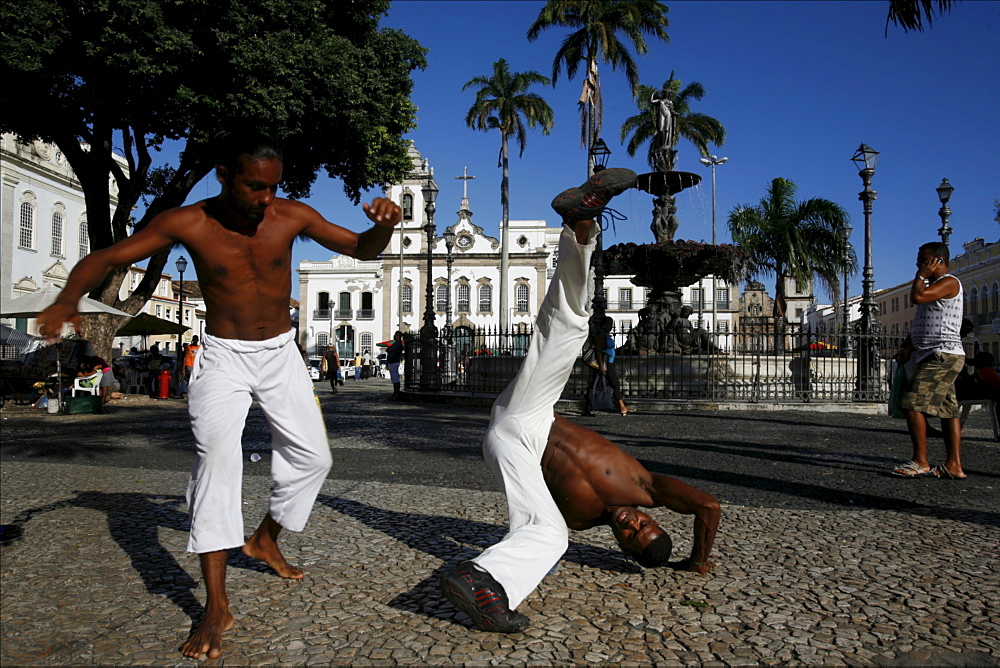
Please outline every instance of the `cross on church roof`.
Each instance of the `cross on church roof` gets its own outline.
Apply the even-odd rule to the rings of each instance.
[[[477,177],[468,175],[468,169],[466,165],[463,170],[463,176],[453,177],[459,180],[463,180],[463,200],[467,200],[467,194],[468,180],[474,179]]]

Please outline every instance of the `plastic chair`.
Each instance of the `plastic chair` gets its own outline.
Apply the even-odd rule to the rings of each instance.
[[[79,393],[95,396],[99,395],[100,391],[100,382],[104,372],[98,371],[87,376],[75,378],[71,392],[71,396],[75,396]]]
[[[135,369],[129,368],[125,370],[125,394],[146,394],[148,393],[146,372]]]
[[[966,420],[971,410],[975,405],[984,408],[989,414],[992,424],[995,439],[1000,442],[1000,422],[997,417],[996,410],[996,402],[988,399],[968,399],[959,401],[959,406],[961,410],[960,421],[963,427]]]

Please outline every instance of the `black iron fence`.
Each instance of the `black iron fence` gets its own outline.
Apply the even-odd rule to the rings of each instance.
[[[863,334],[856,330],[814,329],[788,325],[783,331],[748,329],[710,335],[717,353],[694,352],[686,354],[616,354],[615,364],[626,399],[675,399],[757,403],[766,402],[843,402],[884,403],[888,398],[894,365],[891,358],[899,348],[903,336],[883,333]],[[437,339],[422,341],[417,337],[408,342],[405,364],[405,389],[411,391],[450,393],[497,394],[505,388],[521,364],[531,338],[530,327],[503,331],[496,329],[464,330],[462,338],[439,331]],[[591,369],[579,359],[562,395],[566,398],[584,395],[591,380]],[[619,347],[627,343],[629,332],[612,333]]]

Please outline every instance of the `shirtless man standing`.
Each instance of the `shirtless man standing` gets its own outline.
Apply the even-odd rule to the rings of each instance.
[[[79,330],[78,300],[100,284],[113,269],[126,266],[180,243],[194,260],[206,307],[207,329],[190,378],[189,410],[198,456],[187,491],[191,522],[188,550],[199,554],[207,595],[205,615],[181,649],[185,657],[221,656],[221,635],[234,625],[225,585],[227,550],[240,546],[247,556],[264,561],[281,577],[300,580],[305,574],[287,562],[275,542],[281,529],[303,530],[319,490],[332,464],[324,423],[291,329],[289,309],[293,243],[299,235],[313,239],[328,249],[364,260],[373,259],[384,249],[401,217],[400,207],[381,197],[362,207],[375,226],[359,234],[330,223],[306,204],[276,197],[284,168],[281,153],[264,143],[237,138],[226,138],[216,170],[222,192],[216,197],[161,213],[140,231],[110,247],[93,252],[75,266],[58,300],[40,315],[41,334],[51,340],[59,336],[65,323],[70,322]],[[274,483],[269,511],[253,535],[245,542],[241,509],[242,458],[241,435],[252,399],[257,397],[272,428],[272,475]]]
[[[609,169],[595,173],[581,188],[573,188],[556,197],[552,205],[563,218],[564,226],[559,243],[559,264],[539,311],[528,352],[513,380],[495,401],[483,446],[484,457],[507,495],[510,530],[502,540],[441,578],[442,593],[482,630],[506,633],[520,632],[530,624],[528,618],[514,610],[533,591],[567,549],[569,529],[585,529],[602,524],[610,525],[621,547],[645,566],[666,566],[703,573],[713,568],[708,559],[719,522],[719,506],[714,497],[669,477],[650,474],[637,461],[594,432],[552,413],[588,333],[589,310],[588,269],[599,227],[595,222],[610,198],[635,185],[636,175],[627,169]],[[662,506],[695,516],[694,546],[690,558],[668,564],[672,545],[669,536],[635,506]]]

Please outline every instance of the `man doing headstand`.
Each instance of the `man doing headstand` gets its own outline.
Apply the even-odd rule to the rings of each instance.
[[[181,243],[192,256],[206,304],[207,330],[190,376],[189,410],[198,456],[187,491],[191,522],[188,550],[199,554],[207,592],[205,615],[181,649],[185,656],[217,658],[221,653],[221,635],[233,625],[225,584],[227,550],[239,546],[247,556],[264,561],[283,578],[300,579],[305,575],[286,561],[275,542],[282,528],[302,531],[332,461],[325,427],[291,328],[289,309],[293,243],[299,235],[315,240],[328,249],[360,259],[373,259],[384,249],[401,217],[400,207],[379,197],[363,209],[375,226],[360,235],[331,223],[306,204],[276,197],[284,166],[281,154],[266,144],[235,138],[227,141],[216,170],[222,192],[216,197],[159,214],[143,229],[110,247],[93,252],[75,266],[59,299],[39,316],[42,336],[56,338],[67,321],[79,328],[78,301],[113,271]],[[269,511],[254,534],[245,542],[241,505],[242,460],[241,437],[247,413],[253,398],[258,399],[272,429],[272,491]]]
[[[609,524],[623,549],[645,566],[664,566],[704,573],[713,568],[708,559],[719,521],[719,505],[713,497],[671,478],[650,474],[638,462],[594,432],[552,413],[588,333],[589,308],[588,269],[599,227],[595,222],[610,198],[635,185],[636,174],[623,168],[597,172],[583,187],[566,190],[552,202],[565,224],[559,243],[559,264],[540,308],[527,355],[513,380],[494,403],[483,447],[484,456],[507,496],[510,530],[502,540],[442,578],[442,593],[483,630],[507,633],[521,631],[530,624],[528,618],[514,610],[533,591],[567,549],[569,530]],[[694,546],[690,558],[667,565],[672,542],[650,517],[633,506],[662,506],[695,516]]]

